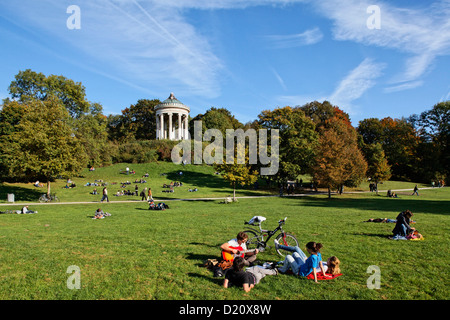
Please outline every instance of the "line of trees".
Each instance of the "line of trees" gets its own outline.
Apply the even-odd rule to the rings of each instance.
[[[357,127],[352,126],[348,114],[326,100],[322,103],[315,101],[301,106],[276,108],[262,111],[253,122],[242,124],[225,108],[212,108],[190,120],[202,120],[203,130],[218,129],[226,136],[225,129],[278,129],[280,134],[279,161],[280,166],[277,175],[264,177],[270,184],[294,180],[301,174],[310,174],[316,185],[331,190],[341,190],[345,186],[354,186],[369,178],[375,183],[392,178],[402,180],[429,182],[435,180],[444,180],[450,176],[450,153],[449,149],[450,129],[450,101],[441,102],[421,114],[399,119],[385,118],[381,119],[373,118],[361,120]],[[49,182],[58,177],[69,177],[78,174],[83,167],[102,166],[120,162],[140,163],[165,160],[170,161],[172,148],[177,142],[155,140],[156,124],[154,107],[161,102],[157,99],[142,99],[122,110],[122,114],[105,116],[100,103],[94,103],[87,100],[84,85],[62,76],[46,75],[28,69],[17,74],[9,87],[10,98],[3,99],[0,112],[0,180],[25,181],[41,180]],[[255,175],[259,170],[258,165],[249,165],[247,169],[239,168],[238,172],[245,172]],[[235,181],[254,181],[254,177],[240,178],[234,176]],[[193,137],[193,121],[190,121],[190,130]]]

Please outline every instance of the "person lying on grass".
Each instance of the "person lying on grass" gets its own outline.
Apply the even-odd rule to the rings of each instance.
[[[275,240],[275,246],[278,250],[278,248],[294,252],[293,255],[288,255],[286,256],[282,267],[278,268],[278,272],[285,273],[292,268],[293,275],[298,275],[306,278],[309,274],[313,273],[314,277],[314,281],[317,282],[317,269],[321,270],[325,278],[329,278],[330,276],[326,274],[322,261],[322,257],[320,251],[323,246],[321,243],[312,242],[308,242],[306,245],[307,252],[311,255],[308,258],[298,246],[293,247],[282,245]]]
[[[277,270],[273,269],[268,269],[257,266],[247,268],[244,272],[245,262],[244,258],[240,257],[236,257],[233,261],[233,266],[226,270],[225,277],[223,285],[224,288],[228,288],[234,286],[243,288],[245,292],[249,292],[255,285],[259,283],[261,279],[268,275],[277,275]]]

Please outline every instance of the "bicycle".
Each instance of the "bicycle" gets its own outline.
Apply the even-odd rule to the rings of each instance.
[[[56,194],[52,194],[48,195],[46,194],[42,194],[39,199],[39,202],[43,203],[50,202],[58,202],[60,201]]]
[[[262,229],[261,224],[265,219],[265,218],[261,221],[258,219],[252,219],[249,221],[256,220],[252,222],[244,222],[245,225],[259,226],[259,230],[252,228],[244,231],[249,237],[246,243],[248,250],[264,248],[262,249],[271,248],[267,246],[271,238],[276,234],[280,232],[276,237],[277,242],[283,245],[290,246],[294,247],[299,245],[297,238],[292,234],[285,232],[282,227],[285,223],[287,218],[287,217],[278,221],[278,226],[273,230],[268,230]],[[279,255],[283,257],[287,254],[291,254],[291,252],[278,248],[276,250]]]

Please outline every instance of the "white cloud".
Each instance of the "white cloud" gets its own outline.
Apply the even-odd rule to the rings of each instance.
[[[376,5],[380,7],[381,29],[368,29],[366,20],[371,16],[366,11],[369,6],[375,4],[371,1],[365,0],[352,0],[338,1],[324,0],[316,2],[317,8],[334,22],[333,33],[335,39],[341,41],[352,41],[367,45],[392,49],[408,54],[404,64],[404,71],[391,80],[394,90],[400,88],[397,84],[402,83],[404,89],[412,88],[419,83],[418,80],[425,75],[432,68],[434,60],[439,56],[450,55],[450,22],[448,18],[450,11],[450,1],[446,0],[438,1],[422,9],[411,9],[397,8],[386,2],[377,1]],[[411,82],[408,86],[404,83]]]
[[[319,42],[323,39],[323,34],[318,27],[311,29],[307,30],[302,33],[289,35],[270,35],[266,37],[270,42],[271,46],[275,48],[290,48],[302,46],[311,45]]]
[[[381,63],[376,63],[371,59],[367,58],[363,61],[344,78],[340,82],[334,92],[330,95],[328,99],[331,103],[339,106],[348,112],[352,112],[352,105],[353,101],[358,99],[369,89],[375,85],[375,80],[382,75],[382,71],[385,67],[385,64]]]
[[[420,86],[423,85],[423,81],[419,80],[417,81],[412,81],[385,88],[384,91],[384,92],[389,93],[406,90],[415,88]]]
[[[362,97],[364,93],[376,84],[375,80],[381,76],[385,67],[385,63],[378,63],[373,61],[372,59],[366,58],[357,67],[352,70],[341,80],[339,82],[334,90],[331,94],[319,94],[314,97],[311,95],[286,95],[277,97],[277,101],[283,105],[295,106],[296,105],[303,105],[312,101],[324,101],[326,100],[350,114],[355,114],[357,108],[354,104],[355,101]]]

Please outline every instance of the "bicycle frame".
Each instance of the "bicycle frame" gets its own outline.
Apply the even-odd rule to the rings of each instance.
[[[260,239],[259,244],[265,248],[267,244],[270,239],[276,234],[277,234],[280,230],[283,235],[284,239],[286,234],[282,228],[282,224],[284,224],[285,220],[280,220],[279,223],[278,227],[277,227],[273,230],[268,230],[262,229],[261,224],[260,222],[257,226],[259,227],[259,232],[256,228],[250,227],[249,228],[249,229],[255,232]],[[268,238],[264,239],[265,235]],[[251,225],[254,226],[254,225],[255,224]]]

